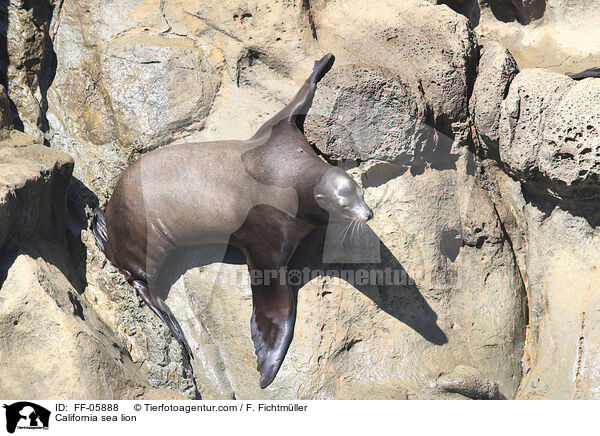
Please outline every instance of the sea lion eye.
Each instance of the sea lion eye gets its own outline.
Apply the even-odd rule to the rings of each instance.
[[[298,146],[297,151],[303,153],[304,151],[300,146],[299,148]]]

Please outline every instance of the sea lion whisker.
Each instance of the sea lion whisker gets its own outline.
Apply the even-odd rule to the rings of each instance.
[[[358,233],[357,231],[359,241],[362,241],[364,238],[364,227],[365,223],[363,221],[359,221],[358,229]]]
[[[357,229],[359,221],[356,219],[355,219],[351,222],[353,222],[352,226],[352,230],[351,239],[354,240],[356,239],[357,233]]]
[[[341,230],[336,238],[336,240],[340,238],[341,236],[342,238],[342,242],[343,244],[343,239],[342,234],[345,233],[348,227],[349,223],[347,223],[342,230]]]
[[[342,246],[343,246],[347,236],[348,236],[349,233],[348,233],[351,227],[352,222],[350,220],[346,225],[343,238],[342,239]]]
[[[354,220],[350,220],[348,224],[349,231],[348,232],[346,236],[348,241],[351,242],[352,238],[352,232]]]

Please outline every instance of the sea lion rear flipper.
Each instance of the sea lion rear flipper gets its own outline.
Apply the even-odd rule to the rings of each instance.
[[[259,386],[264,389],[273,381],[283,361],[292,339],[296,313],[295,297],[291,288],[287,285],[283,285],[278,282],[265,285],[252,284],[253,310],[251,321],[251,336],[253,340],[258,361],[258,369],[261,375]]]
[[[135,280],[130,283],[137,290],[139,294],[146,303],[159,317],[167,326],[177,341],[182,345],[184,354],[184,360],[187,365],[190,366],[190,358],[193,358],[193,354],[180,325],[171,311],[164,301],[159,297],[152,296],[146,284],[140,280]]]
[[[173,335],[180,343],[183,347],[184,351],[188,358],[193,358],[191,348],[186,339],[182,329],[180,325],[168,306],[160,297],[155,297],[154,299],[160,311],[163,313],[164,317],[161,317],[165,323],[166,323]]]
[[[304,118],[311,107],[317,84],[333,65],[335,58],[333,54],[329,53],[324,56],[319,61],[315,61],[312,73],[290,103],[273,117],[263,124],[253,137],[259,137],[271,129],[277,124],[282,121],[290,123],[295,123],[300,130],[303,131]]]
[[[100,208],[96,207],[93,212],[93,216],[91,228],[93,234],[100,249],[101,249],[103,252],[108,241],[108,233],[104,214]]]

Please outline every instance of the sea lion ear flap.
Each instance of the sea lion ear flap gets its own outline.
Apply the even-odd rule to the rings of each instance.
[[[312,104],[313,99],[316,89],[316,85],[331,68],[334,62],[335,58],[333,54],[329,53],[324,56],[319,61],[315,61],[313,71],[299,91],[297,93],[292,101],[283,109],[273,117],[266,122],[256,133],[253,137],[259,137],[279,123],[284,121],[288,123],[293,123],[303,132],[305,117]]]

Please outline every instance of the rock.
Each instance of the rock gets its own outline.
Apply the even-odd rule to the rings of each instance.
[[[524,233],[525,243],[521,245],[517,253],[522,270],[527,272],[527,288],[529,312],[529,324],[523,359],[524,375],[516,399],[598,399],[598,380],[594,372],[598,362],[598,332],[596,328],[596,312],[592,309],[598,305],[598,264],[600,257],[598,246],[598,228],[592,226],[583,218],[557,207],[547,215],[532,202],[524,199],[519,184],[498,169],[490,173],[506,213],[512,213],[520,231]]]
[[[546,122],[544,114],[549,112],[560,103],[562,96],[576,83],[566,76],[539,69],[527,69],[520,72],[513,81],[506,99],[502,104],[500,126],[500,158],[514,174],[518,174],[520,178],[525,180],[533,178],[537,173],[541,173],[539,155],[542,147],[551,148],[560,147],[559,143],[552,145],[542,143]]]
[[[335,53],[339,60],[338,65],[346,63],[367,66],[377,66],[419,89],[432,112],[435,127],[452,137],[452,123],[464,121],[468,113],[468,100],[476,74],[477,50],[474,35],[466,19],[443,6],[433,6],[424,1],[416,0],[401,2],[382,0],[359,6],[352,0],[318,3],[311,9],[318,41]]]
[[[468,96],[474,80],[477,54],[474,38],[466,20],[444,7],[437,7],[417,0],[401,5],[385,0],[369,7],[376,12],[369,23],[361,16],[347,16],[346,10],[357,11],[355,6],[326,3],[294,5],[286,3],[277,4],[256,0],[241,7],[201,2],[128,0],[119,4],[119,20],[113,19],[114,5],[110,2],[68,2],[61,5],[60,20],[54,28],[54,49],[60,61],[48,97],[49,142],[77,158],[75,176],[96,193],[102,203],[110,195],[118,174],[141,152],[176,141],[245,138],[290,99],[311,69],[312,62],[326,51],[333,51],[339,57],[336,65],[370,69],[374,75],[373,92],[379,89],[391,98],[398,92],[420,119],[453,137],[452,123],[465,121],[468,111]],[[408,133],[406,124],[396,136],[401,140]],[[353,27],[361,30],[342,35],[340,30]],[[431,25],[431,13],[437,16],[436,26]],[[403,16],[404,24],[388,17]],[[315,32],[319,32],[319,48],[315,44]],[[426,26],[417,32],[414,22]],[[350,20],[353,26],[336,25]],[[352,86],[359,86],[356,76]]]
[[[513,54],[520,68],[546,68],[559,73],[580,71],[590,67],[600,65],[600,30],[597,25],[600,15],[597,2],[582,0],[479,0],[479,20],[474,24],[477,35],[486,39],[498,41]],[[474,1],[466,3],[478,3]]]
[[[165,325],[140,298],[115,267],[109,264],[95,244],[94,238],[90,231],[85,230],[81,232],[82,239],[87,246],[86,287],[83,298],[95,311],[106,325],[117,334],[134,363],[139,367],[148,382],[153,388],[172,390],[191,399],[200,399],[197,386],[192,374],[184,368],[182,349]]]
[[[496,41],[508,48],[521,68],[544,68],[560,73],[581,71],[591,67],[600,65],[600,51],[598,22],[599,14],[597,3],[584,0],[427,0],[431,3],[446,5],[469,19],[480,41]]]
[[[597,326],[598,314],[595,309],[600,301],[598,267],[600,257],[598,228],[592,228],[582,217],[575,217],[557,207],[547,219],[535,206],[528,205],[526,210],[529,230],[528,241],[529,245],[527,260],[529,278],[530,310],[532,314],[531,339],[526,353],[528,370],[520,388],[518,398],[529,399],[598,399],[599,382],[596,371],[600,358],[598,347],[600,336]]]
[[[13,124],[12,123],[12,118],[10,110],[10,104],[6,89],[4,86],[0,85],[0,129],[12,128]]]
[[[51,0],[35,0],[31,1],[18,0],[3,3],[0,21],[4,21],[3,26],[6,30],[5,53],[0,54],[5,76],[0,79],[3,85],[8,85],[8,94],[13,105],[12,114],[14,125],[39,139],[43,139],[43,132],[47,130],[47,122],[45,112],[47,104],[46,97],[46,92],[51,81],[54,58],[50,39],[49,28],[55,1]]]
[[[73,160],[69,155],[39,144],[36,139],[24,133],[12,131],[2,131],[0,135],[0,248],[11,239],[20,240],[45,239],[64,242],[65,232],[59,232],[66,227],[66,195],[70,182],[73,165]]]
[[[356,159],[369,159],[363,171],[373,184],[383,184],[409,167],[422,172],[427,167],[450,168],[457,158],[449,153],[452,140],[437,137],[436,127],[453,136],[452,124],[465,122],[468,111],[468,97],[474,78],[477,54],[475,40],[466,20],[447,9],[412,0],[401,6],[384,0],[370,7],[374,15],[369,23],[353,14],[352,21],[366,38],[374,25],[377,34],[366,39],[357,58],[350,55],[359,39],[334,35],[348,19],[334,3],[297,4],[253,1],[242,6],[200,2],[129,0],[122,2],[62,2],[51,26],[53,47],[59,60],[48,96],[49,144],[75,157],[75,180],[69,202],[78,217],[76,227],[87,245],[84,298],[108,326],[117,333],[154,387],[169,387],[193,398],[195,389],[181,365],[180,349],[161,322],[147,309],[99,253],[85,224],[86,209],[107,199],[120,172],[141,152],[173,142],[244,138],[289,101],[312,68],[313,60],[332,50],[339,58],[331,74],[346,86],[338,94],[323,87],[323,106],[312,114],[326,116],[336,128],[328,141],[336,142],[331,153],[343,160],[351,156],[339,121],[356,119],[355,105],[370,108],[356,125],[367,126],[375,121],[384,128],[356,132],[363,147],[356,150]],[[198,344],[193,362],[198,389],[204,398],[229,398],[240,395],[252,396],[258,385],[250,382],[246,370],[255,371],[252,347],[240,351],[225,340],[235,332],[238,343],[249,345],[248,323],[215,331],[217,313],[199,314],[201,305],[190,282],[184,282],[181,299],[190,300],[178,314],[191,331],[190,336]],[[307,119],[307,129],[314,133],[317,146],[326,148],[321,124]],[[375,392],[376,383],[351,381],[347,392]],[[304,396],[343,397],[342,389],[332,389],[328,384],[313,395],[305,391]],[[402,382],[394,384],[395,388],[381,393],[381,397],[403,397]],[[250,305],[235,302],[233,295],[223,303],[250,310]],[[447,240],[453,253],[456,243],[449,232]],[[289,389],[271,397],[291,397]],[[412,132],[411,116],[418,120],[418,128]],[[440,150],[443,163],[431,163]],[[331,105],[346,102],[340,110],[332,111]],[[404,17],[402,22],[389,18],[388,13]],[[208,285],[203,278],[197,286],[204,291]],[[433,13],[439,22],[432,27],[430,19]],[[421,23],[425,30],[415,30],[414,22]],[[244,364],[232,365],[242,354]],[[368,94],[358,101],[355,92]]]
[[[70,2],[63,4],[54,39],[54,48],[60,61],[52,87],[48,90],[50,132],[48,136],[52,146],[64,150],[77,157],[75,176],[104,200],[109,196],[120,172],[141,153],[202,131],[213,132],[215,120],[219,123],[218,133],[230,139],[236,130],[235,125],[248,123],[247,118],[254,120],[264,106],[271,113],[278,109],[280,101],[271,104],[247,85],[241,92],[239,87],[246,84],[253,68],[264,64],[272,74],[259,76],[259,81],[282,80],[290,82],[287,65],[272,54],[267,58],[262,54],[274,44],[273,29],[278,28],[284,41],[295,38],[295,27],[287,14],[293,9],[285,5],[272,6],[258,2],[247,6],[259,17],[255,20],[233,7],[193,2],[139,0],[129,0],[116,5],[112,2]],[[282,55],[291,56],[293,52],[282,42],[277,44]],[[241,136],[249,136],[251,128],[241,129]],[[296,89],[289,91],[283,101],[292,96]],[[222,108],[215,114],[210,114],[214,108]],[[113,19],[118,8],[119,20]],[[236,107],[232,114],[229,102]],[[306,71],[311,67],[307,59]]]
[[[295,338],[278,377],[267,390],[260,390],[249,326],[251,305],[246,266],[223,264],[218,256],[199,262],[181,278],[175,274],[168,300],[194,350],[194,378],[203,399],[253,398],[451,398],[455,396],[434,386],[438,376],[466,363],[480,372],[482,379],[494,381],[502,395],[513,398],[519,386],[526,320],[523,284],[510,244],[492,204],[474,174],[474,162],[457,131],[467,124],[468,101],[475,78],[478,50],[467,20],[447,8],[416,0],[401,3],[381,0],[367,7],[354,2],[268,3],[256,0],[241,7],[204,2],[130,0],[119,3],[117,21],[113,2],[63,3],[52,41],[59,61],[54,82],[48,93],[49,143],[75,156],[78,183],[69,203],[81,214],[79,227],[85,227],[86,185],[104,202],[121,170],[141,152],[173,142],[246,137],[291,98],[312,67],[312,62],[328,50],[336,53],[336,65],[323,80],[306,121],[306,133],[318,148],[335,160],[356,159],[355,176],[362,178],[377,217],[366,234],[371,244],[348,264],[332,264],[315,254],[329,249],[321,237],[310,241],[298,252],[294,266],[314,269],[371,270],[379,264],[397,272],[403,281],[396,284],[364,285],[339,282],[324,274],[300,284]],[[88,231],[80,231],[87,248],[85,300],[117,334],[154,388],[170,387],[193,398],[194,386],[181,367],[181,350],[168,331],[99,253]],[[370,264],[366,251],[380,263]]]
[[[24,254],[19,254],[10,265],[3,259],[3,270],[7,272],[0,291],[0,358],[0,390],[6,399],[30,398],[39,399],[131,399],[140,395],[149,388],[146,381],[109,331],[97,318],[57,268],[43,261]]]
[[[90,49],[85,45],[78,46],[72,39],[63,42],[63,38],[73,38],[70,33],[85,30],[59,26],[55,49],[67,52],[64,66],[57,70],[55,81],[49,92],[49,109],[48,116],[52,130],[50,138],[52,145],[77,156],[78,164],[75,175],[102,196],[106,196],[111,190],[121,169],[125,167],[129,158],[133,158],[140,153],[172,141],[187,131],[201,128],[215,98],[221,79],[219,54],[210,44],[200,39],[191,39],[172,35],[168,37],[155,33],[133,29],[108,40],[97,40],[97,47]],[[76,4],[62,12],[67,23],[71,16],[80,12]]]
[[[0,91],[0,247],[4,255],[0,279],[0,389],[10,397],[143,398],[269,399],[596,398],[596,322],[598,190],[600,80],[575,81],[544,69],[518,69],[512,55],[490,37],[497,36],[523,67],[549,65],[558,72],[582,70],[596,64],[598,38],[581,39],[577,26],[597,34],[597,10],[561,0],[531,1],[378,0],[366,5],[355,1],[269,2],[254,0],[241,4],[175,0],[48,1],[6,4],[8,54],[4,57],[6,96]],[[298,281],[298,314],[294,340],[275,383],[261,391],[249,329],[251,298],[246,266],[232,252],[223,260],[223,253],[186,253],[182,270],[172,274],[168,299],[194,351],[193,375],[184,370],[180,347],[166,328],[99,252],[87,227],[89,208],[106,201],[120,172],[141,153],[176,142],[245,138],[291,98],[317,58],[331,50],[338,59],[322,82],[304,127],[308,138],[327,158],[341,162],[363,185],[376,218],[346,245],[331,243],[335,228],[311,236],[296,254],[290,268],[318,273]],[[400,282],[362,283],[356,277],[338,281],[336,272],[370,272],[377,268],[396,272]],[[482,163],[468,152],[470,115]],[[449,8],[467,15],[483,43],[481,59],[471,24]],[[15,126],[27,132],[9,131],[11,108]],[[75,175],[65,206],[74,161]]]
[[[197,128],[202,128],[202,122],[209,113],[221,81],[219,66],[207,44],[181,37],[173,37],[167,38],[157,35],[129,32],[109,41],[103,55],[101,73],[113,116],[114,134],[121,146],[137,146],[139,150],[148,150],[172,141],[176,135],[182,135],[185,129],[193,125]]]
[[[337,400],[379,400],[383,399],[390,400],[405,400],[409,399],[409,394],[407,390],[401,387],[385,385],[377,385],[367,384],[365,385],[351,385],[341,386],[338,392]]]
[[[408,166],[434,146],[438,138],[435,130],[427,124],[427,110],[421,96],[408,85],[377,70],[352,66],[344,66],[334,69],[322,79],[305,123],[305,133],[308,140],[318,145],[321,151],[329,158],[335,160],[351,159],[363,161],[373,159]]]
[[[478,73],[470,103],[470,110],[474,125],[481,140],[482,152],[485,156],[495,159],[499,159],[499,131],[500,105],[507,96],[510,84],[519,71],[515,61],[510,52],[494,41],[484,45],[479,63]]]
[[[239,399],[304,399],[353,398],[360,392],[369,392],[368,398],[450,398],[454,395],[435,388],[435,381],[440,373],[453,371],[456,366],[465,362],[480,371],[484,379],[497,383],[499,392],[508,398],[515,396],[521,375],[521,360],[526,324],[524,290],[515,260],[489,198],[473,177],[465,173],[468,155],[459,155],[455,168],[442,171],[427,168],[419,176],[404,171],[380,185],[366,187],[366,202],[374,207],[375,217],[363,237],[376,242],[378,260],[374,263],[358,260],[346,264],[323,261],[325,246],[324,235],[315,235],[302,244],[289,267],[296,271],[323,272],[298,284],[298,314],[293,341],[280,371],[272,385],[262,391],[258,386],[259,376],[249,330],[251,298],[246,265],[220,264],[218,255],[199,261],[196,254],[188,258],[188,262],[204,265],[184,274],[171,289],[167,302],[179,320],[197,358],[192,362],[203,398],[226,398],[233,394]],[[385,268],[398,273],[398,283],[363,284],[336,279],[334,271],[371,271]],[[378,392],[377,385],[390,387]]]
[[[500,159],[510,174],[524,182],[529,193],[528,200],[535,201],[541,209],[548,213],[558,204],[577,215],[585,217],[594,225],[600,221],[595,203],[589,201],[599,193],[600,149],[600,110],[596,105],[600,92],[600,83],[595,78],[578,82],[556,73],[538,69],[527,69],[520,72],[512,83],[507,97],[501,105],[500,134]]]
[[[188,400],[188,398],[172,390],[168,389],[152,389],[138,399],[149,400],[164,400],[168,401],[177,400]]]
[[[483,379],[476,369],[463,365],[459,365],[450,373],[440,375],[436,382],[437,387],[451,393],[455,393],[471,399],[489,399],[487,400],[497,399],[498,395],[498,386],[494,381]]]
[[[147,380],[148,372],[139,370],[112,331],[94,312],[86,300],[95,295],[79,295],[86,289],[85,260],[76,224],[67,212],[67,193],[71,180],[74,160],[63,152],[41,145],[37,139],[22,132],[2,130],[0,134],[0,248],[3,254],[0,269],[0,356],[3,362],[0,366],[0,390],[6,398],[105,399],[130,399],[153,394]],[[159,381],[153,384],[159,387],[180,382],[176,372],[181,365],[174,364],[174,369],[164,365]],[[189,394],[190,387],[181,382],[180,390]],[[195,390],[190,380],[191,394],[195,398]],[[134,296],[133,300],[139,311],[139,303]]]

